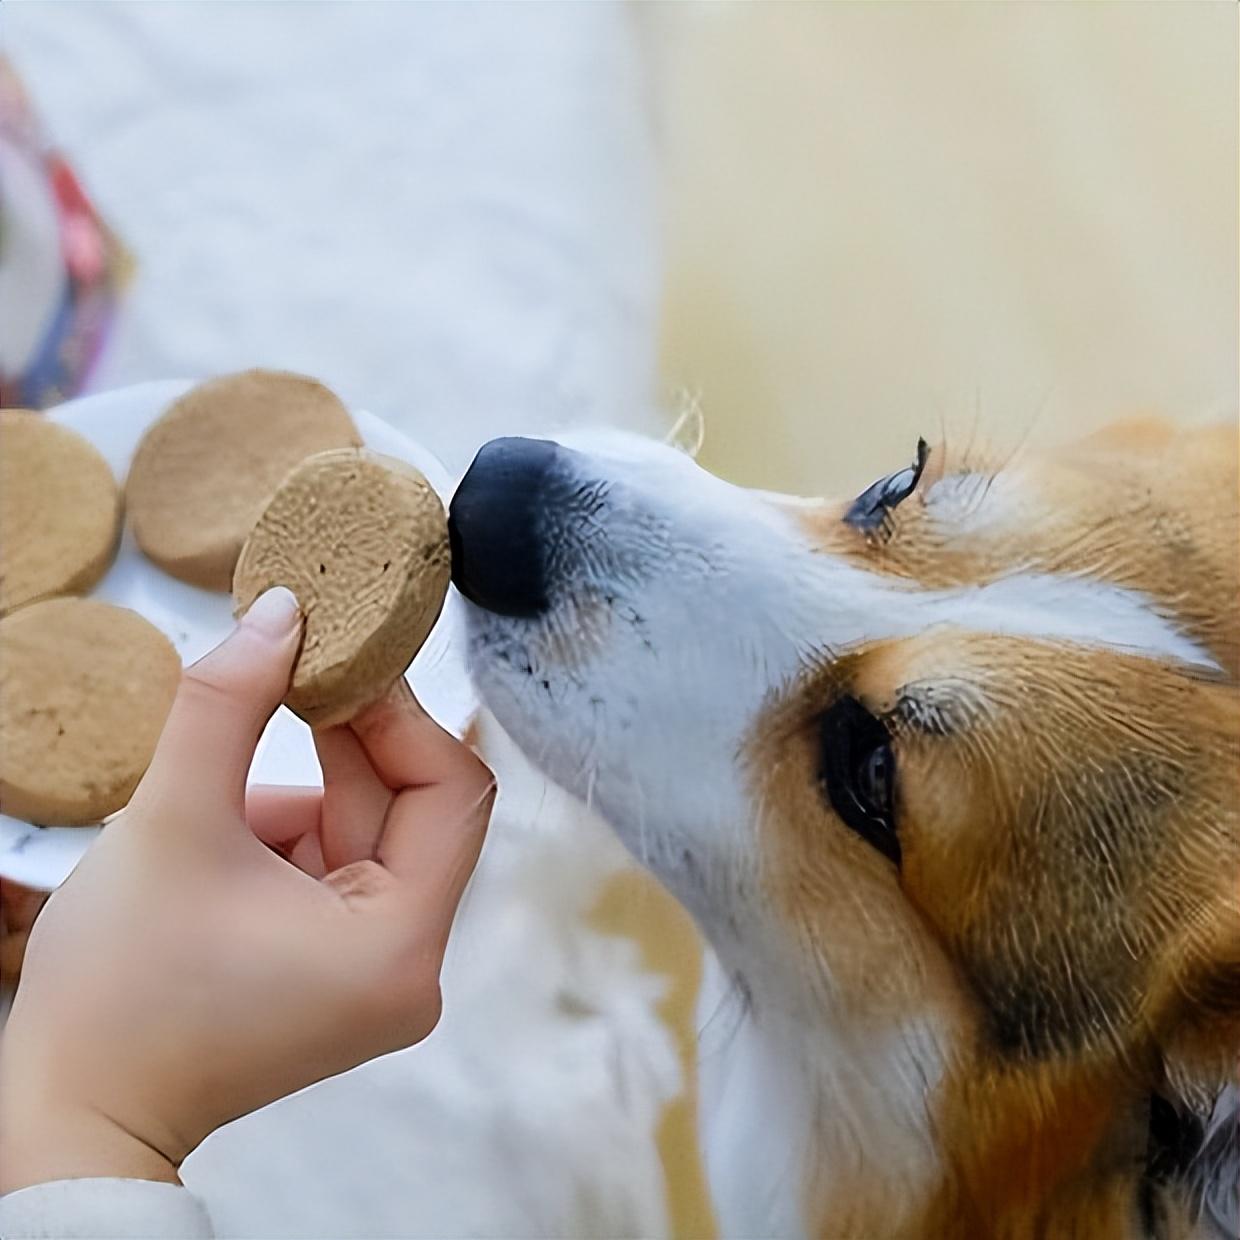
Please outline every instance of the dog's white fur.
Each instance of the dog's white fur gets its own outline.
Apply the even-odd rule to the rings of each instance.
[[[734,835],[749,813],[738,760],[758,716],[776,694],[825,652],[835,656],[854,645],[923,631],[935,625],[1099,646],[1214,668],[1214,659],[1139,592],[1082,576],[1018,573],[984,585],[928,591],[818,553],[787,500],[733,486],[701,469],[683,453],[638,435],[591,431],[560,441],[582,453],[580,485],[598,491],[594,503],[608,506],[605,554],[592,517],[582,517],[572,596],[536,626],[469,608],[471,666],[485,701],[521,747],[555,780],[599,809],[640,861],[656,870],[698,917],[710,923],[713,905],[700,899],[712,860],[735,871],[748,846]],[[714,926],[712,941],[728,941],[729,927]],[[694,873],[684,871],[691,848]]]
[[[1019,570],[984,585],[929,590],[820,552],[799,518],[801,502],[734,487],[704,471],[677,450],[638,437],[597,432],[568,439],[583,505],[554,554],[567,587],[537,622],[469,610],[471,666],[484,700],[521,747],[557,781],[599,810],[638,859],[656,872],[697,918],[719,955],[715,984],[706,986],[702,1015],[703,1150],[724,1233],[748,1236],[802,1234],[810,1147],[841,1178],[858,1162],[880,1163],[901,1193],[889,1203],[893,1233],[899,1229],[902,1208],[929,1192],[939,1166],[925,1098],[939,1078],[951,1033],[933,1010],[895,1027],[852,1035],[841,1021],[824,1041],[822,1026],[797,1009],[798,979],[780,975],[782,960],[797,968],[786,925],[769,909],[757,882],[762,863],[756,825],[763,818],[744,769],[747,744],[763,712],[799,675],[858,644],[945,627],[1096,647],[1216,670],[1216,660],[1141,592],[1085,576]],[[975,519],[968,474],[932,485],[924,499],[935,522],[964,529]],[[1027,520],[1019,495],[995,495],[990,520]],[[805,999],[822,1010],[824,995]]]

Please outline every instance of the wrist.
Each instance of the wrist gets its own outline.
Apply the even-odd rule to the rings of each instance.
[[[168,1158],[106,1116],[92,1109],[48,1106],[31,1113],[13,1114],[5,1107],[4,1123],[0,1131],[0,1194],[55,1180],[86,1178],[125,1178],[180,1183],[176,1166]]]

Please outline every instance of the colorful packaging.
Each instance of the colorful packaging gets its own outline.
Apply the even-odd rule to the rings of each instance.
[[[132,260],[120,242],[100,219],[66,161],[48,144],[14,68],[0,56],[0,407],[46,408],[81,392],[114,320],[122,288],[132,269]]]

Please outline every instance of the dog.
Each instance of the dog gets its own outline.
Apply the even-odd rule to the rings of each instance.
[[[737,1236],[1070,1238],[1236,1236],[1240,988],[1240,563],[1236,426],[1178,428],[1153,418],[1129,420],[1051,452],[1024,451],[1007,461],[941,442],[849,501],[810,500],[744,490],[707,473],[674,447],[612,432],[552,441],[496,439],[481,449],[450,505],[455,583],[466,599],[471,670],[486,706],[538,767],[602,814],[631,851],[692,914],[712,947],[736,1016],[701,1064],[704,1158],[723,1232]]]

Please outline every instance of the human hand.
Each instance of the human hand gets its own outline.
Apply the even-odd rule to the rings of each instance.
[[[26,953],[26,941],[30,936],[30,929],[47,898],[47,892],[38,892],[6,878],[0,878],[0,986],[15,986],[21,974],[21,962]]]
[[[0,1051],[0,1192],[51,1179],[102,1176],[175,1180],[180,1161],[216,1127],[292,1092],[427,1036],[440,1014],[439,970],[455,910],[479,854],[494,795],[493,779],[479,759],[427,717],[404,685],[351,723],[316,734],[325,789],[245,788],[257,740],[287,689],[300,637],[300,617],[287,590],[261,597],[227,641],[186,672],[151,766],[127,809],[108,826],[65,885],[51,897],[30,934],[25,966]]]
[[[36,917],[47,897],[46,892],[29,889],[15,882],[0,878],[0,987],[15,985],[20,974],[27,938]]]

